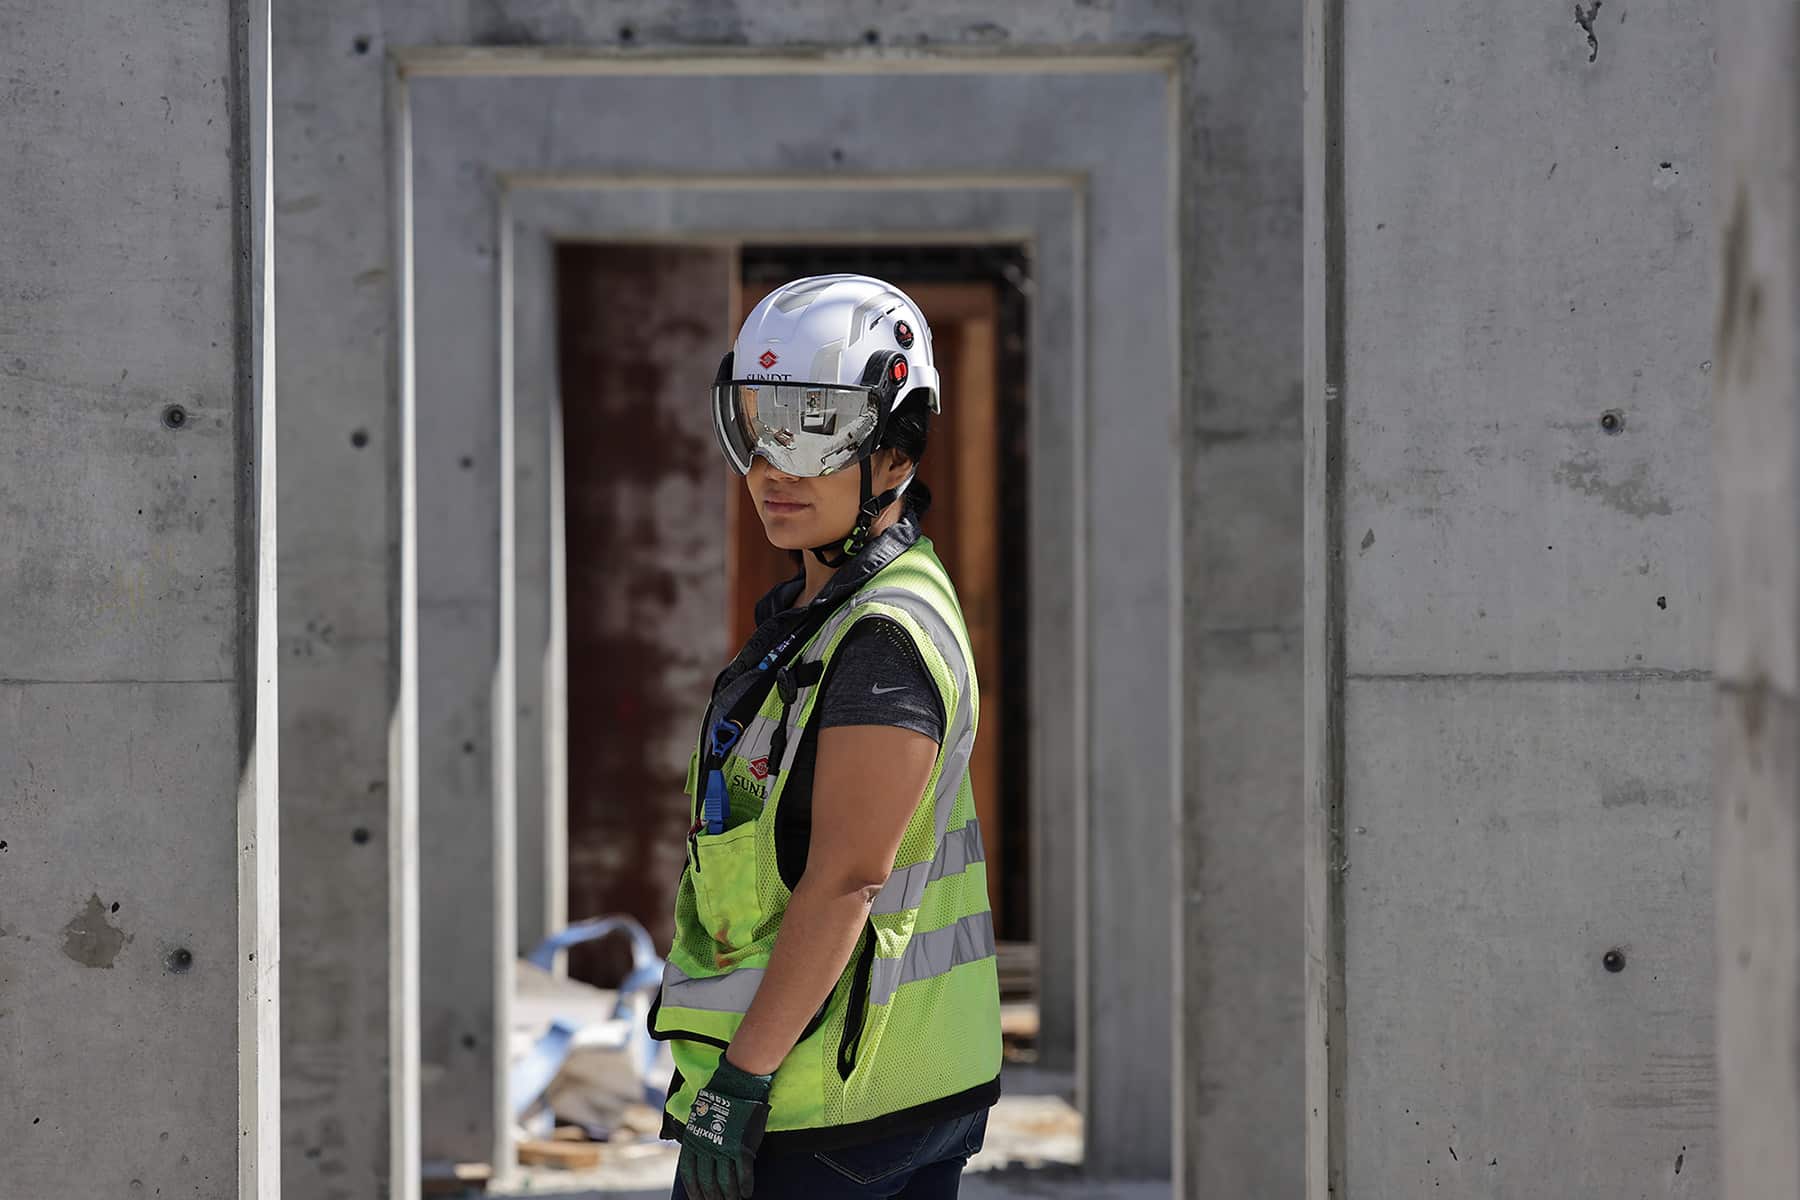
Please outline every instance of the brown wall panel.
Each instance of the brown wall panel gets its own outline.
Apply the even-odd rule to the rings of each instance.
[[[695,246],[567,245],[558,252],[559,360],[564,421],[569,635],[569,913],[572,921],[621,911],[638,917],[666,949],[688,820],[683,788],[688,758],[716,671],[731,651],[725,621],[725,483],[705,405],[721,347],[728,344],[733,255],[728,249]],[[571,956],[571,974],[598,983],[617,982],[627,962],[622,946],[580,948]]]

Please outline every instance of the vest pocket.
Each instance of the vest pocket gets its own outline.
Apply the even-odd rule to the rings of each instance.
[[[748,822],[718,835],[698,834],[695,839],[696,869],[690,874],[694,887],[698,920],[717,945],[715,967],[730,967],[730,954],[750,946],[763,919],[758,886],[758,823]]]
[[[867,1011],[878,938],[872,922],[866,922],[863,945],[856,964],[855,973],[847,1000],[845,1022],[839,1048],[838,1063],[840,1078],[847,1081],[854,1072],[867,1019]]]

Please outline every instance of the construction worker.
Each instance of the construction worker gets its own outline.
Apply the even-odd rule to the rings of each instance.
[[[756,305],[718,369],[712,396],[715,431],[775,546],[800,553],[804,569],[758,603],[756,632],[717,680],[688,777],[692,821],[667,971],[649,1027],[670,1044],[677,1070],[667,1100],[663,1134],[682,1142],[674,1200],[737,1200],[741,1197],[953,1197],[999,1093],[1001,1049],[995,943],[968,767],[979,707],[973,657],[953,586],[920,526],[930,495],[914,477],[940,397],[929,329],[918,307],[894,286],[862,275],[828,275],[787,283]]]

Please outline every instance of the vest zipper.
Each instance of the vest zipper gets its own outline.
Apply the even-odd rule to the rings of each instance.
[[[866,1014],[877,941],[876,932],[871,921],[866,921],[863,947],[858,958],[847,1006],[844,1029],[840,1042],[838,1057],[838,1067],[841,1079],[848,1080],[855,1068],[866,1023]]]

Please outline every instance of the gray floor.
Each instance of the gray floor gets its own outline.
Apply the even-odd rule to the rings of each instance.
[[[1071,1102],[1073,1081],[1066,1075],[1039,1072],[1027,1067],[1008,1067],[1004,1097],[991,1113],[985,1149],[971,1164],[960,1193],[965,1200],[1042,1197],[1048,1200],[1166,1200],[1172,1193],[1168,1182],[1101,1183],[1083,1178],[1079,1165],[1083,1155],[1082,1123]],[[674,1148],[663,1142],[625,1147],[593,1171],[526,1170],[504,1187],[489,1191],[491,1200],[524,1200],[552,1195],[559,1200],[667,1200],[675,1163]]]

